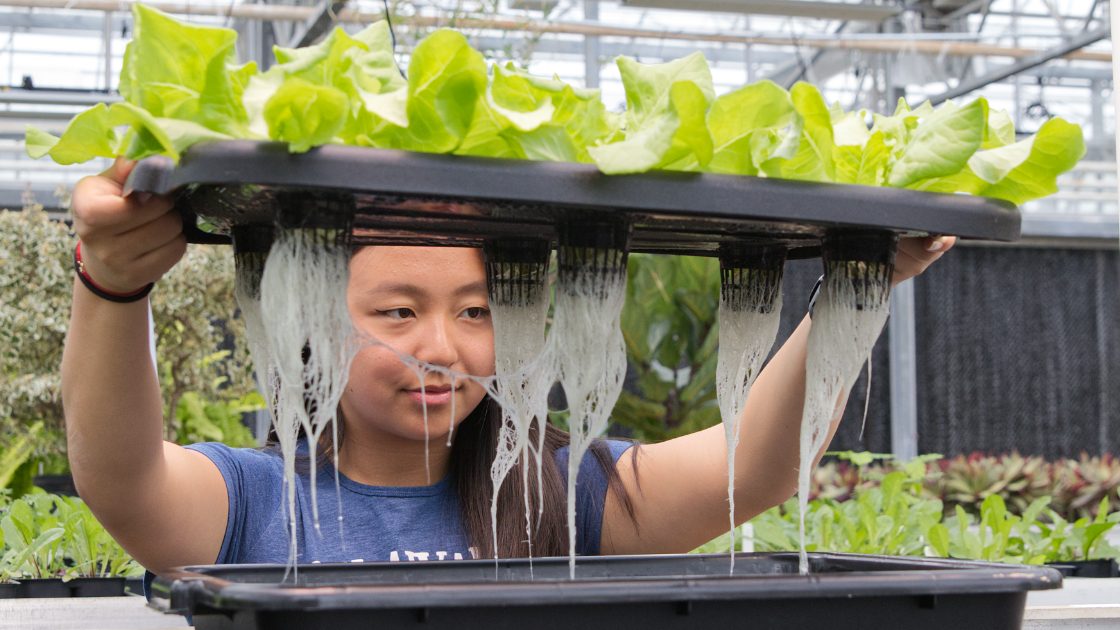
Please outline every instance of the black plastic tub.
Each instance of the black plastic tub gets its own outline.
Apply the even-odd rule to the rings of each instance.
[[[616,630],[620,628],[713,628],[792,629],[817,627],[830,629],[901,628],[908,630],[962,628],[992,630],[1020,628],[1027,591],[1060,588],[1062,577],[1056,569],[949,560],[836,554],[810,554],[811,575],[799,576],[797,553],[738,554],[733,577],[727,555],[605,557],[580,559],[575,580],[568,579],[567,558],[515,561],[478,561],[301,565],[297,580],[281,584],[286,568],[273,565],[225,565],[193,567],[155,579],[151,603],[157,609],[191,615],[198,629],[299,629],[402,628],[465,630],[540,629]]]

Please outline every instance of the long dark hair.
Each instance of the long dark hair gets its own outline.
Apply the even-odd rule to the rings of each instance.
[[[557,556],[568,553],[568,535],[566,505],[566,484],[555,457],[556,451],[570,443],[569,434],[548,423],[545,430],[541,488],[538,492],[535,462],[521,458],[502,483],[497,506],[497,557]],[[500,407],[487,396],[461,424],[452,446],[449,469],[461,506],[464,525],[472,545],[478,549],[481,557],[494,557],[491,524],[491,504],[493,488],[490,472],[491,460],[496,450],[502,420]],[[632,521],[637,524],[634,504],[622,483],[609,449],[605,442],[596,440],[589,449],[589,454],[603,470],[608,480],[608,489],[621,503]],[[528,481],[530,516],[539,520],[531,523],[534,532],[531,549],[526,539],[524,485]],[[530,435],[530,442],[538,440],[537,425],[533,423]],[[527,465],[530,469],[526,475],[523,470]],[[637,452],[631,451],[636,463]]]
[[[522,456],[508,474],[498,495],[497,516],[497,556],[503,558],[559,556],[568,554],[568,533],[566,509],[567,487],[555,456],[558,449],[570,445],[570,435],[550,423],[546,423],[541,475],[541,491],[537,486],[536,464]],[[460,504],[462,521],[470,544],[482,559],[495,557],[491,524],[491,505],[493,490],[490,468],[497,447],[501,424],[501,407],[487,396],[455,429],[448,465],[449,477]],[[608,446],[604,441],[595,440],[587,451],[608,478],[608,491],[618,500],[636,528],[638,523],[633,501],[622,482]],[[335,450],[341,448],[345,440],[344,422],[339,421],[337,445],[329,433],[324,433],[316,447],[316,460],[324,466],[333,460]],[[523,483],[528,479],[529,511],[533,533],[531,548],[525,529],[525,489]],[[279,448],[275,428],[271,428],[265,446],[266,450]],[[297,470],[307,471],[308,459],[305,455],[297,460]],[[636,472],[638,450],[636,445],[630,452]],[[535,422],[530,435],[531,444],[539,438]],[[305,434],[300,428],[301,440]]]

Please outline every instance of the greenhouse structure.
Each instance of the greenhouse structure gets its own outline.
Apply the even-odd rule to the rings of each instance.
[[[1120,628],[1120,204],[1113,26],[1118,26],[1106,0],[0,0],[0,617],[0,630],[145,628],[528,627],[848,627]]]

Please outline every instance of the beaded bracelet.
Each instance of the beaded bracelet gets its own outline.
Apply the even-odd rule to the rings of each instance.
[[[97,285],[88,274],[81,256],[81,241],[76,244],[74,252],[74,262],[75,270],[79,279],[85,287],[95,295],[109,301],[119,303],[129,303],[144,299],[152,289],[155,283],[150,283],[135,293],[123,294],[107,290]]]

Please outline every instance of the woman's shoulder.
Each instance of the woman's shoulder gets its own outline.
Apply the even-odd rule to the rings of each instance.
[[[577,478],[577,490],[584,489],[590,490],[595,494],[606,489],[609,483],[610,476],[608,469],[617,463],[624,454],[638,444],[634,441],[612,438],[601,438],[593,441],[579,463]],[[554,456],[562,477],[566,483],[568,475],[570,446],[566,445],[556,449]]]
[[[624,439],[607,437],[593,440],[588,452],[581,463],[581,467],[586,466],[589,459],[587,455],[594,453],[608,454],[613,462],[617,462],[625,452],[638,445],[635,441]],[[555,453],[557,462],[562,469],[566,467],[570,450],[569,444],[558,448]]]
[[[596,441],[605,445],[614,461],[617,462],[622,456],[626,452],[632,448],[638,446],[638,442],[630,440],[615,438],[604,438]]]
[[[234,447],[218,442],[205,442],[188,445],[185,448],[199,452],[211,460],[228,480],[237,477],[257,477],[266,476],[270,477],[283,474],[283,461],[278,451],[272,448],[252,448]]]

